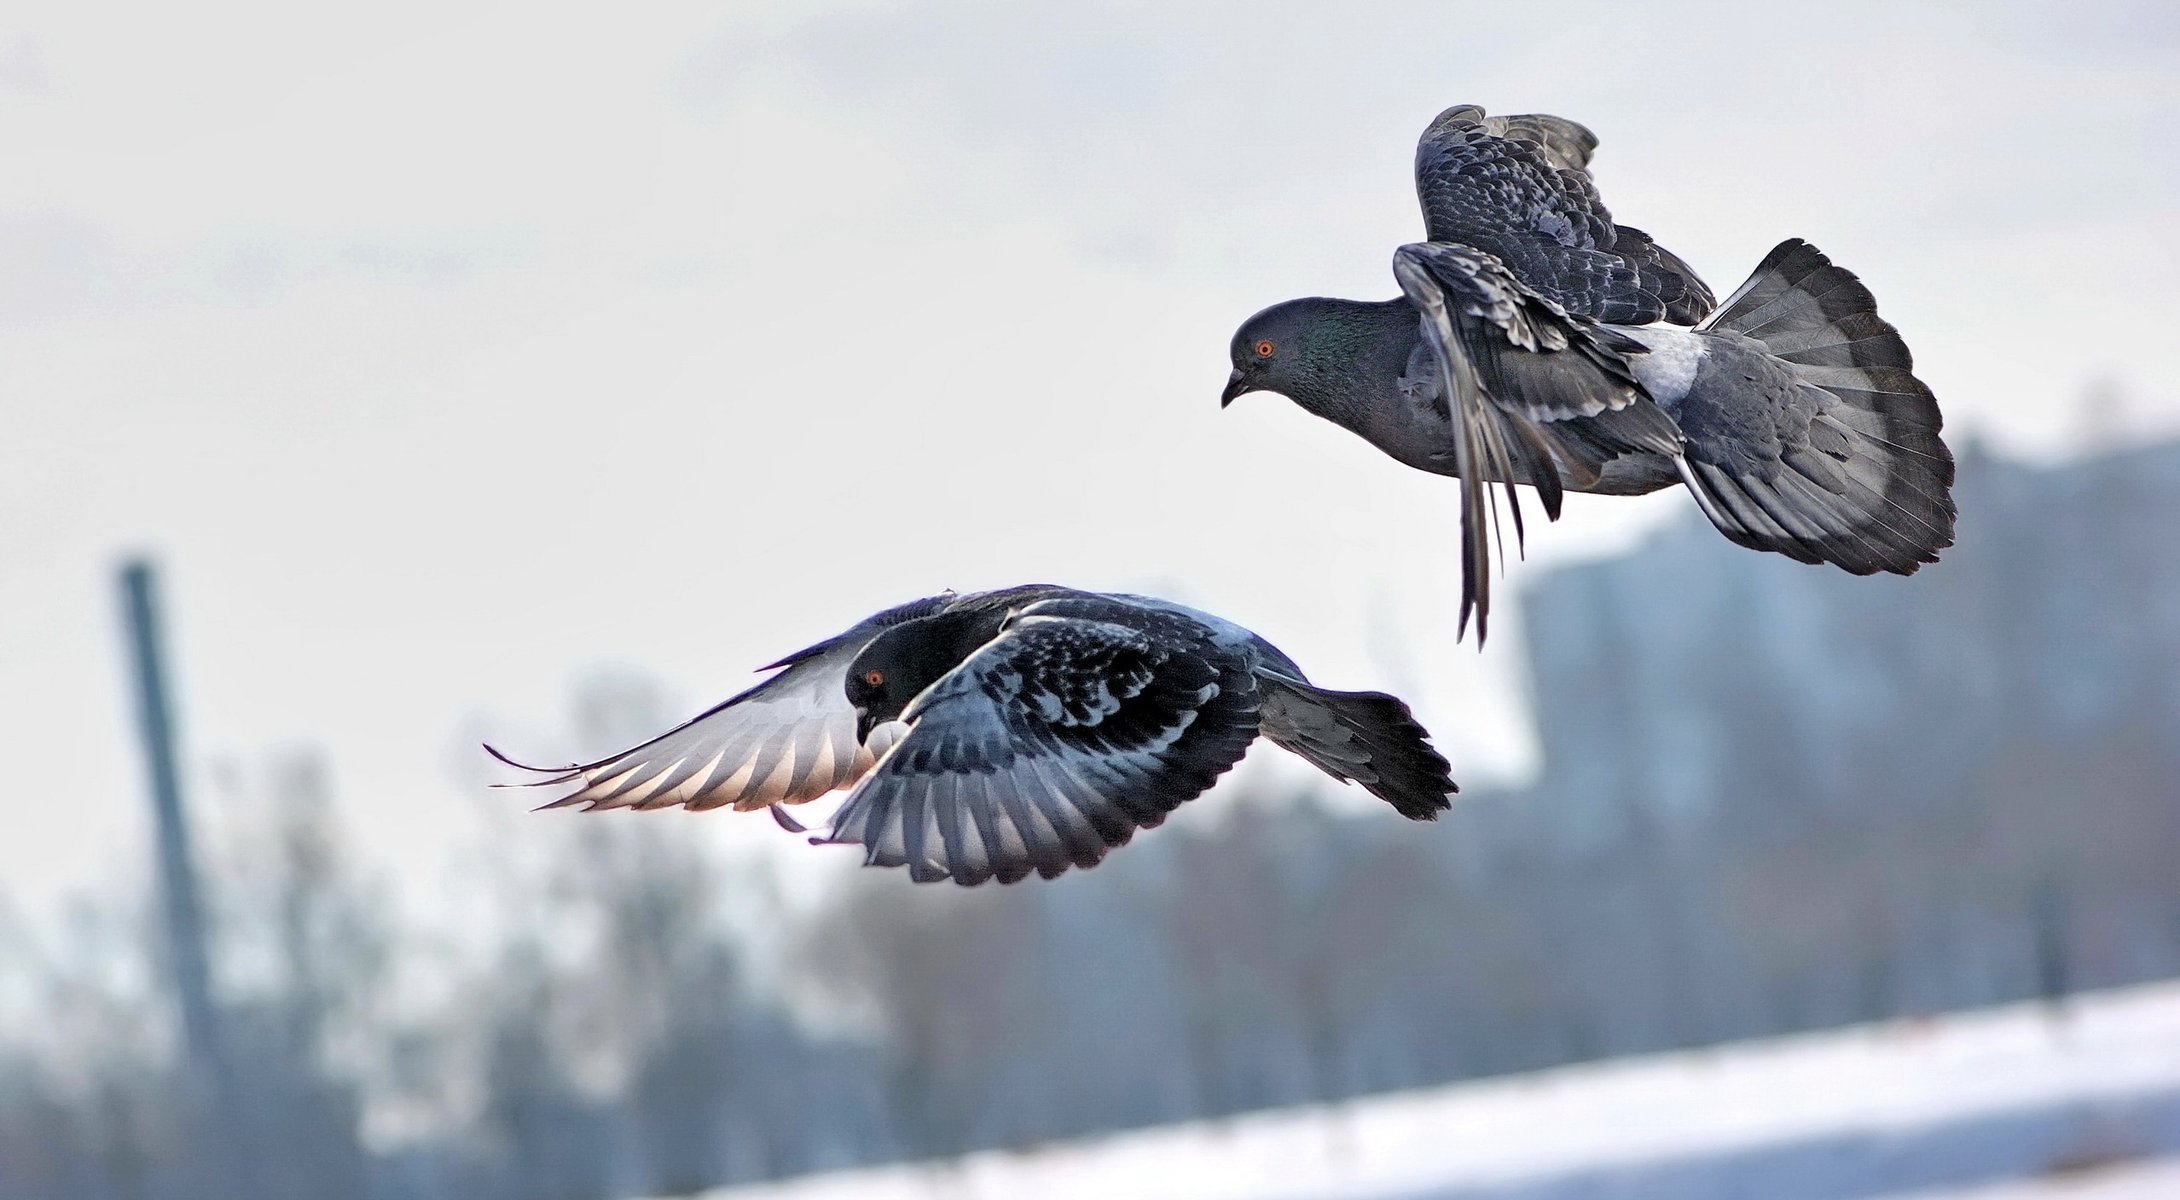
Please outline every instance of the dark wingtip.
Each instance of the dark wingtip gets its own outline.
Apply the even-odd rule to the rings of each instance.
[[[1481,650],[1488,636],[1488,580],[1482,596],[1473,580],[1477,569],[1472,564],[1465,572],[1463,594],[1457,626],[1456,643],[1466,639],[1473,620],[1476,636],[1476,647]]]
[[[803,834],[809,832],[807,827],[785,812],[781,805],[774,804],[767,806],[774,821],[783,829],[792,834]]]
[[[480,743],[483,750],[494,759],[504,764],[517,769],[539,773],[552,773],[565,770],[568,768],[542,768],[515,760],[489,743]]]
[[[540,767],[515,760],[488,743],[479,743],[487,754],[503,764],[519,770],[549,776],[548,778],[527,781],[519,783],[496,783],[487,786],[496,787],[528,787],[549,786],[573,781],[580,777],[582,767],[576,763],[561,767]]]

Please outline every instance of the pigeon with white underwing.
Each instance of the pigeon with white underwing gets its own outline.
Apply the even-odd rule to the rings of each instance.
[[[906,866],[916,881],[1006,882],[1088,866],[1211,786],[1260,734],[1340,780],[1357,782],[1411,819],[1432,820],[1456,790],[1447,764],[1402,702],[1388,694],[1318,689],[1278,648],[1239,625],[1177,604],[1145,597],[1028,585],[992,592],[938,595],[882,611],[837,636],[774,663],[781,673],[657,738],[595,762],[551,770],[532,785],[573,787],[546,807],[771,809],[784,825],[801,829],[778,808],[848,789],[819,842],[859,844],[870,865]]]
[[[1492,541],[1499,531],[1488,485],[1503,484],[1517,543],[1524,533],[1515,483],[1534,486],[1548,516],[1556,520],[1565,490],[1631,496],[1684,482],[1711,523],[1737,544],[1860,573],[1912,573],[1954,540],[1953,467],[1935,397],[1913,374],[1909,350],[1856,277],[1798,238],[1780,244],[1720,307],[1686,265],[1638,231],[1613,224],[1585,170],[1595,139],[1578,124],[1547,116],[1486,117],[1472,105],[1442,113],[1418,147],[1416,175],[1430,240],[1398,248],[1392,265],[1402,296],[1381,303],[1309,297],[1272,306],[1245,322],[1229,345],[1232,369],[1221,404],[1250,391],[1273,391],[1361,436],[1406,466],[1462,479],[1463,631],[1473,614],[1480,642],[1488,630]]]

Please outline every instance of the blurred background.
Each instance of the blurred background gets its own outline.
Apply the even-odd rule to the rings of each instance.
[[[2180,956],[2180,389],[2169,360],[2180,252],[2180,11],[2165,3],[1838,4],[1792,16],[1738,6],[1313,5],[668,3],[589,13],[493,3],[139,5],[28,2],[0,22],[0,731],[10,785],[0,852],[0,1196],[594,1199],[786,1183],[782,1194],[1808,1198],[1974,1187],[2179,1188]],[[1804,235],[1869,283],[1943,403],[1959,464],[1960,544],[1913,579],[1860,579],[1730,547],[1677,490],[1636,500],[1577,497],[1532,546],[1486,652],[1454,644],[1456,492],[1269,395],[1217,409],[1231,330],[1258,307],[1295,295],[1391,296],[1391,248],[1420,234],[1408,169],[1415,134],[1455,102],[1589,123],[1606,200],[1728,292],[1778,239]],[[1464,795],[1428,827],[1263,754],[1097,870],[1008,889],[927,889],[735,814],[537,815],[476,744],[547,762],[617,750],[747,685],[748,670],[900,599],[1039,579],[1168,595],[1251,625],[1332,686],[1401,692],[1454,760]],[[140,636],[157,643],[167,709],[144,719]]]

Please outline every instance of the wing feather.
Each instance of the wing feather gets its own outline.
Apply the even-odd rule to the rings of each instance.
[[[1501,483],[1511,516],[1518,552],[1524,533],[1516,482],[1538,487],[1550,516],[1558,516],[1562,465],[1574,479],[1596,476],[1596,447],[1677,452],[1679,431],[1633,379],[1620,344],[1589,322],[1527,287],[1495,257],[1467,247],[1432,242],[1402,246],[1394,255],[1394,275],[1419,315],[1422,339],[1439,373],[1438,389],[1450,428],[1454,473],[1461,479],[1463,588],[1460,628],[1463,634],[1473,615],[1481,642],[1488,634],[1491,547],[1484,526],[1497,530],[1498,510],[1487,484]],[[1558,425],[1580,425],[1580,437],[1561,437]]]
[[[857,653],[884,628],[939,610],[954,598],[949,594],[911,602],[870,617],[847,632],[771,664],[779,673],[656,738],[596,761],[555,770],[523,767],[548,777],[525,786],[577,785],[574,790],[543,807],[709,809],[729,805],[746,810],[808,801],[855,782],[876,762],[876,751],[856,741],[854,711],[845,697],[844,675]]]
[[[949,877],[962,885],[1019,880],[1033,871],[1049,879],[1073,867],[1087,867],[1200,792],[1240,758],[1257,731],[1256,685],[1246,666],[1199,631],[1193,641],[1097,618],[1035,614],[1016,618],[1000,634],[916,698],[902,714],[910,731],[853,790],[822,841],[861,844],[871,865],[909,865],[918,880]],[[914,814],[906,836],[895,836],[903,814]]]
[[[1414,174],[1429,241],[1469,245],[1497,256],[1526,284],[1574,313],[1613,323],[1643,324],[1661,320],[1692,324],[1713,307],[1712,293],[1687,265],[1636,228],[1615,225],[1586,168],[1597,139],[1586,127],[1541,113],[1488,118],[1477,105],[1460,105],[1439,114],[1418,140]]]

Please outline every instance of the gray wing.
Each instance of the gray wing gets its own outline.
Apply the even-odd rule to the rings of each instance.
[[[1482,116],[1480,123],[1487,133],[1504,140],[1519,140],[1532,143],[1551,166],[1565,170],[1585,172],[1598,143],[1596,135],[1585,126],[1567,119],[1545,114],[1516,114],[1497,116]],[[1440,115],[1443,121],[1451,114],[1470,110],[1481,116],[1482,110],[1477,105],[1457,106]]]
[[[908,866],[915,881],[1015,882],[1033,870],[1050,879],[1072,866],[1090,867],[1139,828],[1156,827],[1174,807],[1204,791],[1240,758],[1257,733],[1256,691],[1248,671],[1130,626],[1073,617],[1030,615],[1016,619],[1000,635],[918,697],[902,715],[911,729],[849,795],[823,841],[862,844],[868,865]]]
[[[1486,490],[1492,481],[1504,485],[1519,547],[1524,528],[1515,482],[1536,486],[1549,515],[1556,519],[1561,493],[1560,470],[1593,482],[1609,457],[1628,452],[1678,453],[1679,432],[1636,383],[1623,356],[1643,348],[1529,290],[1495,258],[1463,246],[1435,243],[1403,245],[1394,256],[1394,274],[1420,316],[1423,345],[1451,433],[1454,472],[1462,481],[1463,590],[1461,628],[1475,615],[1480,644],[1487,634],[1490,582],[1490,542],[1483,527],[1487,509],[1495,531],[1498,512]]]
[[[1541,113],[1488,118],[1480,107],[1462,104],[1439,114],[1419,140],[1415,162],[1416,184],[1429,240],[1473,246],[1497,256],[1523,281],[1570,312],[1612,323],[1645,324],[1662,319],[1690,325],[1714,307],[1711,292],[1687,265],[1636,228],[1615,224],[1585,168],[1597,140],[1586,127]]]
[[[860,778],[875,762],[874,750],[857,742],[854,711],[844,695],[845,672],[858,652],[884,628],[941,609],[952,597],[939,595],[875,614],[845,633],[771,664],[780,673],[656,738],[595,762],[572,766],[532,785],[578,784],[577,789],[544,807],[657,809],[683,805],[694,810],[732,805],[743,810],[809,801]]]

